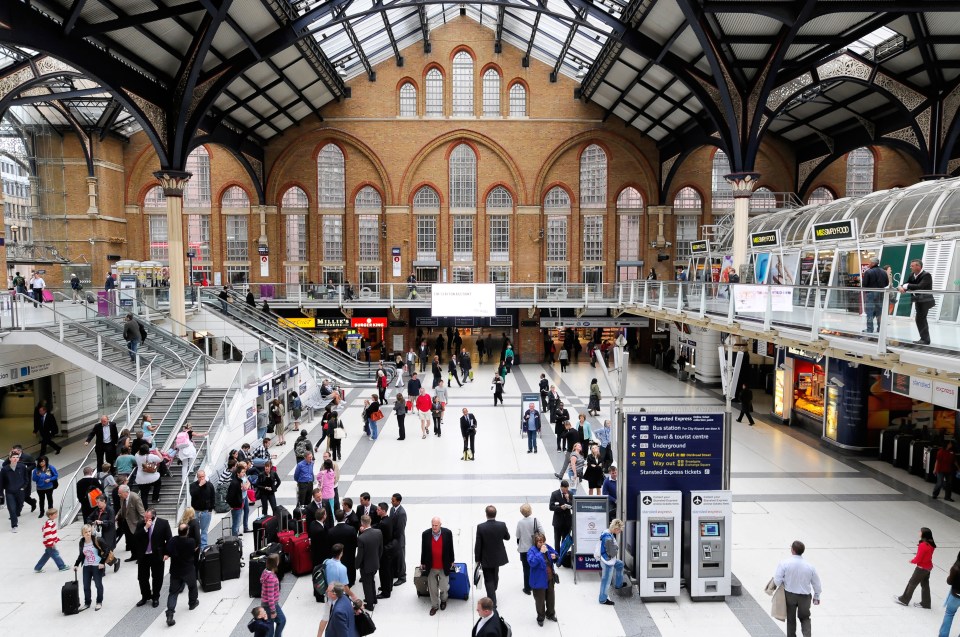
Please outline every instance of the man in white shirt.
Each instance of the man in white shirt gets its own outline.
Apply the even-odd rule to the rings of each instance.
[[[37,307],[37,303],[43,304],[43,291],[45,287],[45,282],[41,275],[35,273],[31,281],[31,288],[36,302],[33,306]]]
[[[774,578],[774,584],[778,586],[783,585],[785,593],[787,612],[787,637],[796,637],[796,623],[799,616],[803,637],[811,637],[811,625],[810,614],[811,600],[814,605],[820,605],[821,582],[815,568],[802,558],[805,548],[804,543],[798,540],[793,542],[791,546],[792,557],[782,561],[778,564]]]
[[[501,622],[496,610],[492,599],[488,597],[484,597],[479,600],[477,604],[477,610],[479,618],[475,625],[470,637],[503,637],[503,632],[501,629]]]

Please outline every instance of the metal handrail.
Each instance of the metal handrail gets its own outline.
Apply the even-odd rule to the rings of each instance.
[[[190,482],[190,475],[195,469],[196,464],[201,456],[201,452],[207,444],[209,437],[209,432],[204,438],[197,450],[197,454],[191,461],[185,473],[182,474],[180,490],[177,496],[178,507],[175,520],[180,521],[187,505],[185,496],[185,492]]]
[[[126,409],[126,425],[128,426],[138,418],[148,403],[153,389],[153,360],[151,360],[141,374],[134,389],[130,391],[113,415],[110,421],[117,422],[124,408]],[[77,470],[64,487],[63,495],[61,497],[60,506],[59,529],[72,523],[79,507],[79,502],[75,496],[76,484],[83,469],[88,465],[90,458],[95,452],[95,446],[86,453]],[[146,395],[138,401],[131,411],[130,404],[130,398],[146,380]],[[95,470],[100,471],[99,466]]]
[[[202,358],[198,358],[177,391],[164,415],[159,419],[159,425],[163,426],[167,421],[178,400],[196,373],[198,367],[203,360]],[[180,420],[186,416],[185,412],[177,416],[173,423],[171,430],[167,437],[162,443],[155,446],[160,450],[169,449],[178,434],[178,425]],[[191,394],[196,391],[201,383],[198,383],[188,388]],[[205,369],[201,368],[204,372],[205,376]]]
[[[162,344],[162,341],[158,344],[154,338],[155,343],[152,343],[150,347],[157,349],[162,353],[176,359],[177,362],[185,371],[190,367],[186,361],[174,351]],[[116,327],[117,327],[116,323],[113,317],[97,317],[102,321],[106,322]],[[202,357],[205,355],[199,352],[198,356]],[[156,329],[150,330],[155,333]],[[150,327],[153,328],[152,324]]]

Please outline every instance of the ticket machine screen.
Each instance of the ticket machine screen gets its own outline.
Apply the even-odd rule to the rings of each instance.
[[[670,531],[669,524],[663,523],[650,523],[650,538],[670,538]]]
[[[703,537],[719,537],[720,534],[719,525],[718,523],[701,523],[700,536]]]

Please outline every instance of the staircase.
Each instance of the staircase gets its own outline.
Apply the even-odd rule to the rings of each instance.
[[[140,346],[140,351],[147,353],[155,353],[160,356],[164,367],[173,371],[180,369],[176,376],[181,377],[191,368],[198,358],[205,355],[201,350],[183,337],[177,336],[140,318],[138,320],[147,332],[147,338]],[[104,336],[116,339],[123,344],[123,332],[124,322],[121,317],[99,317],[87,322],[88,326]]]
[[[152,415],[154,424],[160,425],[153,436],[158,450],[168,451],[168,442],[186,420],[183,416],[189,412],[190,406],[200,394],[199,390],[172,388],[156,390],[143,415]],[[161,478],[160,502],[152,503],[144,496],[144,506],[155,508],[159,515],[173,522],[177,513],[177,497],[180,491],[181,473],[180,467],[175,460],[169,468],[172,475]]]
[[[215,292],[204,288],[201,292],[201,302],[213,314],[257,336],[266,343],[298,353],[299,357],[331,378],[342,384],[353,385],[370,385],[376,381],[377,366],[361,362],[325,342],[315,340],[309,332],[294,327],[280,326],[278,317],[247,305],[243,297],[232,291],[228,315],[222,314],[220,302]],[[384,364],[389,382],[396,375],[396,367],[392,364]]]
[[[224,402],[230,390],[218,388],[205,388],[200,390],[200,394],[190,410],[184,422],[190,422],[195,433],[206,434],[206,439],[209,443],[209,438],[223,422],[226,410],[229,406],[229,401]],[[204,465],[209,445],[204,443],[198,438],[195,443],[198,450],[197,458],[190,476],[191,481],[196,470]]]

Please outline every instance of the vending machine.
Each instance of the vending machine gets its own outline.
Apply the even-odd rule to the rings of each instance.
[[[661,491],[659,492],[640,492],[638,505],[640,521],[636,531],[637,537],[635,546],[639,547],[637,575],[641,599],[673,598],[680,594],[681,582],[680,566],[682,554],[680,536],[682,525],[682,491]]]
[[[690,491],[690,579],[688,587],[692,599],[696,601],[721,600],[731,594],[732,516],[732,493],[728,491]]]

